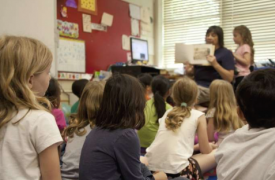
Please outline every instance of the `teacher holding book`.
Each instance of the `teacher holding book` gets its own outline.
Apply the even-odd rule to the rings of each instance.
[[[194,65],[194,78],[196,82],[199,86],[200,91],[200,95],[198,100],[198,104],[204,103],[209,101],[209,89],[208,89],[212,81],[218,79],[222,79],[227,81],[231,83],[233,81],[234,77],[234,58],[231,51],[225,48],[224,45],[224,41],[223,37],[224,37],[222,28],[218,26],[212,26],[207,29],[205,40],[207,44],[212,44],[215,46],[215,50],[214,55],[208,55],[207,57],[207,61],[212,65],[208,66]]]

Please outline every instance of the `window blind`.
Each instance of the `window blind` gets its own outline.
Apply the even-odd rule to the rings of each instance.
[[[273,0],[222,0],[222,27],[224,31],[225,42],[225,46],[230,49],[235,50],[237,46],[234,44],[233,37],[233,30],[235,26],[243,25],[247,26],[250,30],[252,34],[252,40],[253,38],[255,52],[254,59],[256,61],[266,60],[268,58],[275,60],[275,16],[274,12],[275,8],[275,1]]]
[[[205,43],[205,33],[209,26],[214,25],[220,25],[220,15],[221,4],[220,0],[199,0],[163,0],[163,24],[164,28],[163,30],[164,34],[163,41],[163,60],[165,68],[174,68],[182,66],[174,63],[175,59],[174,51],[175,47],[175,43],[198,44]]]
[[[254,60],[258,61],[269,58],[275,59],[275,17],[274,13],[275,5],[275,0],[199,0],[163,0],[163,66],[166,68],[175,68],[181,66],[174,63],[175,57],[174,53],[175,43],[198,44],[205,43],[205,35],[207,28],[213,25],[218,25],[222,27],[224,31],[225,45],[228,49],[235,50],[236,46],[233,40],[233,27],[240,25],[246,25],[251,30],[254,43],[255,55]]]

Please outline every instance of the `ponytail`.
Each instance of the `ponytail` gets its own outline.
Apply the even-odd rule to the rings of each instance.
[[[191,115],[192,106],[193,106],[198,96],[198,88],[195,82],[186,76],[182,78],[178,79],[175,83],[172,88],[172,96],[176,106],[169,112],[165,120],[166,128],[169,130],[176,131],[179,127],[180,129],[182,122],[183,124],[184,119],[190,117]]]
[[[164,97],[162,97],[158,91],[154,94],[154,103],[156,110],[157,115],[158,117],[157,121],[158,123],[158,119],[162,117],[166,111],[166,106],[165,102]]]
[[[154,105],[156,109],[156,114],[158,118],[157,117],[156,123],[158,123],[158,119],[162,117],[166,111],[166,104],[164,99],[171,86],[171,84],[169,80],[163,76],[159,75],[160,76],[156,76],[153,78],[151,86],[152,86],[152,91],[154,95]]]
[[[191,108],[189,107],[174,107],[168,114],[165,120],[166,126],[167,129],[170,130],[175,131],[180,127],[184,120],[186,118],[190,117],[191,113]]]

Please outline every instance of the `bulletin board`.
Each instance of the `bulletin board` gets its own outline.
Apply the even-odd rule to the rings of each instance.
[[[57,0],[57,19],[60,20],[79,24],[79,36],[78,38],[85,41],[86,55],[86,73],[93,73],[94,71],[107,70],[109,66],[118,62],[127,62],[127,52],[131,52],[122,49],[122,35],[131,36],[131,19],[129,15],[129,5],[127,2],[119,0],[97,0],[97,15],[91,15],[91,22],[99,24],[101,23],[102,16],[104,12],[105,12],[114,16],[113,23],[112,27],[108,27],[106,32],[102,31],[92,30],[92,33],[88,33],[83,31],[82,20],[82,14],[84,13],[75,8],[68,7],[68,17],[62,17],[60,11],[62,7],[66,6],[66,0]],[[77,0],[74,2],[78,2]]]
[[[57,67],[58,71],[72,72],[76,72],[85,73],[86,71],[86,65],[85,46],[85,41],[65,38],[60,38],[59,41],[59,45],[57,55]]]

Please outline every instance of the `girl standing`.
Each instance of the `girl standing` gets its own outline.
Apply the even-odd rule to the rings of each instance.
[[[67,143],[64,155],[62,158],[61,174],[63,180],[74,179],[79,179],[79,164],[81,152],[84,142],[87,136],[94,126],[95,122],[95,118],[98,112],[102,98],[103,94],[104,84],[101,82],[92,81],[87,83],[80,98],[78,111],[75,119],[72,119],[70,125],[65,129],[64,134],[65,137],[68,137]]]
[[[154,95],[152,99],[146,102],[145,111],[144,109],[145,117],[145,124],[138,132],[141,148],[141,154],[145,154],[145,149],[150,146],[153,141],[154,140],[158,130],[159,126],[159,124],[158,119],[159,119],[163,116],[166,111],[167,110],[172,108],[166,101],[167,98],[170,94],[170,90],[171,84],[168,79],[160,75],[154,77],[151,84],[153,93]]]
[[[239,118],[237,112],[237,106],[236,102],[233,88],[231,84],[223,80],[216,80],[211,83],[210,88],[210,101],[209,110],[207,113],[206,117],[208,121],[208,136],[210,141],[215,141],[214,135],[216,131],[218,134],[218,139],[217,143],[218,145],[222,142],[225,137],[231,134],[237,129],[242,127],[243,125],[242,121]]]
[[[52,114],[43,105],[50,107],[49,101],[43,97],[49,85],[51,64],[53,59],[51,52],[46,46],[37,40],[25,37],[7,36],[2,36],[0,39],[0,100],[1,98],[0,108],[0,179],[9,179],[36,180],[61,180],[58,153],[58,145],[62,143],[62,139],[54,118]]]
[[[146,157],[148,158],[149,168],[152,171],[162,171],[166,173],[168,177],[184,176],[190,179],[203,179],[202,173],[215,165],[214,157],[212,161],[198,161],[192,157],[194,149],[194,141],[196,132],[197,132],[199,141],[199,151],[204,154],[209,154],[215,146],[214,144],[209,144],[207,134],[207,128],[205,114],[192,108],[196,101],[198,94],[198,88],[195,82],[187,77],[183,77],[175,82],[172,89],[172,96],[176,104],[174,108],[167,111],[159,121],[160,125],[157,135],[151,146],[147,148],[147,152]],[[213,164],[208,166],[205,162]]]
[[[233,55],[234,55],[236,66],[235,64],[238,73],[235,78],[234,88],[236,89],[238,85],[242,80],[243,78],[249,74],[250,74],[250,68],[254,63],[254,54],[255,52],[253,47],[254,45],[252,38],[251,32],[250,31],[246,26],[242,25],[234,28],[233,34],[234,36],[234,41],[238,46],[238,47]]]

